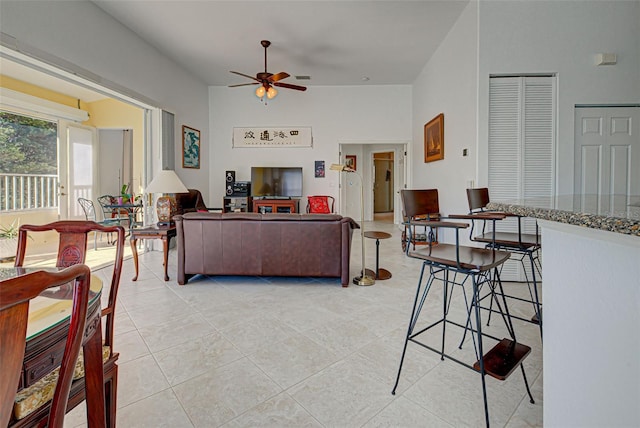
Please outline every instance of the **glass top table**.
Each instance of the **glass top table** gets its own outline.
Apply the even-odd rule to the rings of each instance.
[[[28,341],[45,332],[69,320],[72,312],[73,290],[73,285],[70,283],[62,286],[50,288],[46,290],[30,302],[26,339]],[[0,268],[0,287],[3,282],[14,277],[29,275],[41,270],[54,271],[60,270],[63,268],[27,268],[16,267],[12,268]],[[89,307],[93,307],[97,303],[99,304],[102,288],[102,281],[96,275],[91,275],[91,283],[89,295]]]

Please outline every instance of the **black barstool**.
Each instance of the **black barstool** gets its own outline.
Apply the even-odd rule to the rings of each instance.
[[[523,233],[522,217],[510,214],[487,210],[486,206],[490,201],[488,188],[475,188],[466,190],[469,208],[471,215],[480,215],[477,219],[473,221],[469,239],[483,244],[488,248],[508,251],[512,253],[512,260],[518,261],[522,267],[528,289],[529,297],[523,298],[511,295],[507,295],[504,297],[530,303],[535,314],[530,318],[526,318],[510,315],[514,318],[539,325],[541,339],[543,330],[542,321],[542,305],[540,301],[538,290],[541,276],[541,267],[539,254],[541,249],[541,240],[537,228],[537,223],[535,233]],[[491,228],[487,227],[487,220],[481,217],[488,214],[501,214],[507,217],[511,217],[517,219],[517,232],[499,232],[495,230],[495,220]],[[493,300],[491,298],[489,308],[483,307],[489,311],[489,316],[487,320],[487,326],[491,318],[491,313],[496,312],[493,308]],[[527,264],[530,268],[528,273],[526,268]],[[490,293],[496,292],[492,287]]]
[[[413,226],[424,226],[430,228],[452,228],[455,232],[455,244],[429,242],[428,247],[416,250],[407,245],[406,254],[410,257],[422,260],[422,267],[396,380],[392,393],[394,395],[398,386],[408,343],[412,342],[441,355],[442,360],[446,358],[478,372],[481,376],[486,427],[490,426],[485,374],[503,381],[520,365],[525,386],[531,403],[534,403],[522,362],[530,352],[531,348],[517,342],[499,275],[499,267],[511,257],[509,252],[483,248],[460,246],[459,241],[459,231],[470,226],[465,222],[437,221],[410,221],[408,231],[414,230]],[[480,300],[481,290],[486,285],[499,290],[501,294],[491,293],[498,312],[502,315],[509,337],[501,339],[482,331]],[[444,352],[447,326],[454,326],[465,332],[470,332],[477,362],[470,364]],[[416,331],[416,327],[427,298],[434,283],[442,283],[444,299],[441,318]],[[449,318],[454,286],[459,286],[463,291],[467,321],[463,324]],[[421,340],[426,333],[437,333],[433,328],[441,326],[441,349],[433,348]],[[403,190],[401,194],[407,218],[412,218],[415,214],[406,210],[414,204],[407,200],[413,197],[410,190]],[[485,354],[483,342],[484,338],[496,341],[496,345]],[[467,298],[468,281],[471,285],[471,299]]]

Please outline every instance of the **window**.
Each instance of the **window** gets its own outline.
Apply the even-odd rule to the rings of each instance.
[[[0,211],[54,208],[58,206],[57,186],[58,182],[58,166],[57,151],[58,127],[56,122],[22,115],[4,111],[0,111]]]

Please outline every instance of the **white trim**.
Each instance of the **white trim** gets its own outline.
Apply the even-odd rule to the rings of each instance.
[[[53,119],[63,119],[75,122],[83,122],[88,120],[89,116],[86,111],[64,105],[2,87],[0,87],[0,107],[29,115],[35,114],[39,116],[43,116]]]

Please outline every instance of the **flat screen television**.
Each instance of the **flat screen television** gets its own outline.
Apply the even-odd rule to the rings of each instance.
[[[302,197],[302,186],[303,176],[301,167],[251,167],[251,192],[253,197],[272,198]]]

